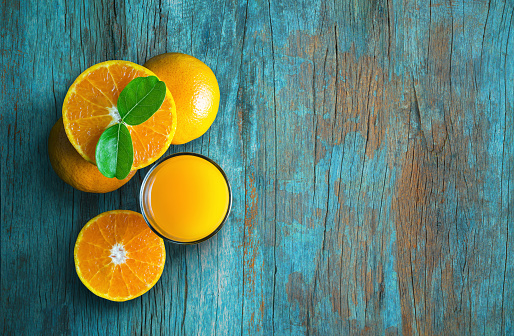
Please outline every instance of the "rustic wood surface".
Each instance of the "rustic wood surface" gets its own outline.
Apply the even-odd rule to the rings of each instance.
[[[514,63],[513,0],[353,0],[341,1],[263,0],[44,1],[5,0],[0,4],[1,36],[0,180],[1,184],[0,329],[4,335],[130,335],[514,335]],[[50,166],[47,149],[48,132],[60,115],[63,99],[71,82],[90,65],[110,59],[124,59],[142,64],[151,57],[171,50],[191,54],[207,63],[218,77],[221,93],[220,113],[210,130],[202,137],[186,145],[172,146],[168,152],[193,151],[210,156],[226,170],[233,188],[234,204],[229,221],[213,239],[196,246],[168,245],[164,276],[148,294],[127,303],[114,303],[96,297],[81,284],[74,270],[73,249],[78,232],[89,219],[109,209],[139,210],[138,193],[146,168],[120,190],[104,195],[82,193],[61,182]]]

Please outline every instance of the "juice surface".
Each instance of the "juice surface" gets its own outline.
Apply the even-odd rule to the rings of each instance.
[[[143,205],[145,213],[153,228],[162,235],[172,240],[180,242],[193,242],[206,237],[216,230],[223,220],[228,210],[230,199],[229,188],[223,175],[212,163],[200,157],[185,154],[172,157],[159,164],[152,172],[148,178],[143,190]]]

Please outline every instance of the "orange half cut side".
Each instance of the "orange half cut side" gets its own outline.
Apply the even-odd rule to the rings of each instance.
[[[89,68],[79,75],[70,88],[64,100],[62,111],[65,130],[70,142],[80,155],[89,162],[96,164],[95,155],[96,145],[103,131],[120,120],[116,105],[120,93],[131,80],[137,77],[156,76],[153,72],[133,62],[113,60],[97,64]],[[159,110],[147,121],[137,126],[128,126],[132,139],[134,151],[134,158],[132,170],[143,168],[154,162],[164,154],[169,147],[176,131],[177,123],[176,107],[172,96],[168,89],[163,103]]]
[[[79,234],[75,245],[74,254],[75,267],[78,275],[83,284],[92,292],[98,296],[113,301],[127,301],[140,296],[145,293],[157,283],[163,271],[166,256],[164,242],[149,228],[141,214],[132,211],[116,210],[103,213],[92,219],[85,225]]]

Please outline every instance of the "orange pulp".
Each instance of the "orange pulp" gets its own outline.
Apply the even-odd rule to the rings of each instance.
[[[212,234],[223,222],[229,210],[230,200],[230,194],[228,184],[222,172],[212,163],[201,157],[189,154],[180,154],[169,158],[160,163],[149,173],[143,186],[142,195],[142,207],[148,221],[154,230],[164,237],[176,242],[187,243],[198,242]]]

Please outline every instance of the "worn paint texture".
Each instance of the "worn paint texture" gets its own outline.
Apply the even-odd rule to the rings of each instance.
[[[514,57],[514,2],[497,0],[385,0],[305,1],[279,0],[63,1],[9,1],[0,2],[1,103],[0,116],[0,331],[6,335],[130,335],[514,335]],[[217,76],[221,93],[220,111],[214,124],[204,136],[188,144],[170,147],[169,153],[191,151],[208,155],[225,169],[233,189],[233,212],[224,227],[213,239],[195,246],[167,245],[166,267],[159,283],[143,297],[120,304],[96,298],[81,284],[74,271],[73,248],[78,232],[89,219],[112,208],[138,210],[138,189],[147,169],[142,170],[120,190],[104,195],[82,193],[63,183],[51,169],[46,146],[49,130],[58,118],[67,88],[84,69],[108,59],[123,59],[141,63],[160,53],[173,51],[191,54],[208,64]]]

